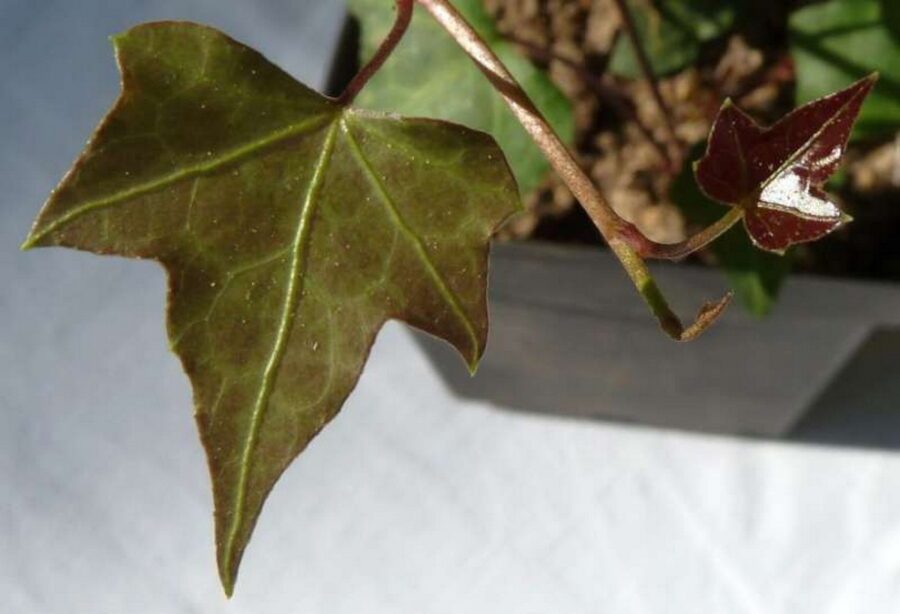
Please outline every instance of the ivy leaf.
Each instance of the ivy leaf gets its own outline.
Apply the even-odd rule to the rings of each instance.
[[[790,253],[785,257],[757,249],[748,236],[741,228],[736,227],[729,230],[707,248],[713,255],[718,266],[725,272],[738,300],[747,312],[760,318],[769,313],[775,304],[778,294],[791,267]],[[690,162],[686,162],[682,170],[672,183],[669,193],[670,199],[679,206],[688,221],[700,227],[711,225],[721,217],[721,206],[707,197],[699,188]],[[693,159],[703,154],[701,143],[693,152]]]
[[[796,95],[798,104],[802,104],[836,90],[849,81],[861,78],[873,71],[880,72],[880,79],[859,117],[853,138],[892,137],[900,128],[900,3],[895,0],[830,0],[826,2],[812,4],[794,12],[791,16],[789,34],[791,51],[797,67],[797,82]]]
[[[673,73],[696,62],[702,44],[720,36],[733,27],[736,13],[732,0],[626,0],[633,15],[638,34],[646,52],[654,73],[659,76]],[[624,34],[618,38],[611,55],[609,69],[615,74],[629,78],[640,78],[642,74],[631,40]]]
[[[256,52],[205,26],[170,22],[141,25],[113,39],[124,85],[121,96],[69,173],[44,206],[24,247],[63,246],[100,253],[159,260],[169,275],[168,335],[193,385],[197,423],[207,454],[213,484],[219,571],[227,593],[232,593],[239,563],[266,496],[282,472],[338,410],[355,385],[378,330],[388,318],[402,320],[453,343],[473,370],[484,350],[487,328],[485,289],[488,243],[493,230],[519,206],[514,180],[497,145],[488,135],[439,121],[406,119],[345,108],[299,84]]]
[[[358,103],[368,108],[417,116],[441,118],[487,132],[497,140],[507,157],[523,194],[532,193],[550,169],[547,161],[488,81],[453,39],[424,10],[416,10],[404,39],[358,98]],[[453,0],[454,5],[508,68],[564,141],[571,141],[574,136],[574,119],[570,103],[544,72],[521,55],[515,47],[504,39],[483,6],[483,0]],[[394,23],[393,2],[382,0],[349,0],[349,7],[361,22],[363,59],[370,58]]]
[[[753,242],[762,249],[781,254],[793,244],[819,239],[849,221],[821,187],[836,170],[843,156],[855,120],[867,95],[878,79],[874,74],[841,91],[798,108],[770,127],[762,128],[729,101],[724,104],[714,124],[705,156],[697,163],[695,171],[699,185],[710,198],[744,210],[744,224]]]

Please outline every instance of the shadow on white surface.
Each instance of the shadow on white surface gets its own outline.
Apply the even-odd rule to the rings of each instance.
[[[0,7],[0,182],[3,186],[0,233],[0,486],[0,611],[18,614],[369,613],[425,612],[614,613],[841,614],[896,611],[900,595],[900,458],[891,454],[738,441],[507,413],[453,399],[402,327],[390,324],[378,340],[367,371],[343,412],[286,474],[263,513],[233,601],[225,603],[215,574],[209,482],[190,414],[190,390],[163,336],[164,278],[158,266],[53,250],[16,253],[32,216],[117,92],[117,80],[106,36],[138,21],[169,16],[212,22],[263,51],[300,77],[318,84],[324,76],[323,46],[340,27],[341,5],[317,1],[5,1]]]

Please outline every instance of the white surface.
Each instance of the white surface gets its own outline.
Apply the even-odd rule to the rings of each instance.
[[[328,41],[337,27],[337,6],[312,0],[141,2],[0,0],[0,183],[3,187],[0,239],[0,612],[18,614],[377,613],[834,614],[897,612],[900,607],[900,457],[892,454],[745,442],[524,416],[452,399],[405,331],[390,325],[381,336],[360,385],[342,413],[287,473],[267,505],[245,560],[234,601],[225,602],[215,576],[210,497],[205,465],[191,419],[189,386],[165,344],[163,325],[164,279],[158,266],[60,251],[15,252],[34,214],[116,92],[116,77],[105,35],[147,18],[188,17],[215,23],[313,83],[321,80],[324,60],[312,35]]]

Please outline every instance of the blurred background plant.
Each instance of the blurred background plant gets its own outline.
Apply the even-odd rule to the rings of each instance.
[[[723,207],[706,199],[694,183],[692,164],[702,153],[708,132],[722,102],[729,97],[762,123],[770,123],[798,105],[844,87],[872,71],[880,71],[880,82],[861,113],[845,166],[829,187],[856,221],[823,241],[795,248],[783,258],[755,250],[741,227],[736,228],[690,260],[722,267],[745,309],[761,317],[773,307],[779,290],[789,270],[900,281],[900,107],[900,1],[891,0],[624,0],[653,75],[644,73],[617,0],[455,0],[456,5],[510,67],[620,213],[657,242],[675,242],[721,216]],[[534,146],[478,71],[424,12],[419,10],[406,40],[358,100],[362,107],[443,118],[491,132],[502,146],[517,177],[528,211],[504,228],[500,238],[598,244],[601,239],[560,180],[554,177]],[[382,0],[347,0],[361,27],[361,57],[370,55],[393,23],[393,3]]]

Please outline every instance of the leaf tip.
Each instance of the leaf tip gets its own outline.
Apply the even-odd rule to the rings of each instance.
[[[127,35],[127,31],[110,34],[107,38],[109,42],[113,47],[114,49],[118,49],[124,40]]]
[[[465,361],[469,372],[470,377],[476,377],[480,364],[480,356],[477,356],[472,359]]]
[[[48,235],[53,226],[41,228],[39,219],[32,227],[24,241],[20,245],[20,250],[24,252],[29,251],[35,248],[50,246],[56,244],[48,239]]]
[[[38,247],[42,246],[42,240],[44,237],[43,233],[36,232],[34,227],[29,233],[25,239],[20,245],[19,249],[24,252],[26,252]]]
[[[721,316],[732,301],[735,295],[733,291],[729,291],[727,294],[717,301],[711,301],[706,303],[701,307],[693,324],[683,330],[679,336],[675,337],[677,341],[685,342],[694,340],[711,327]]]
[[[232,564],[234,561],[221,561],[220,559],[219,574],[220,582],[227,599],[231,599],[234,595],[238,571],[238,564]]]
[[[230,580],[223,576],[221,579],[223,590],[226,598],[230,600],[234,594],[235,584],[234,580]]]

